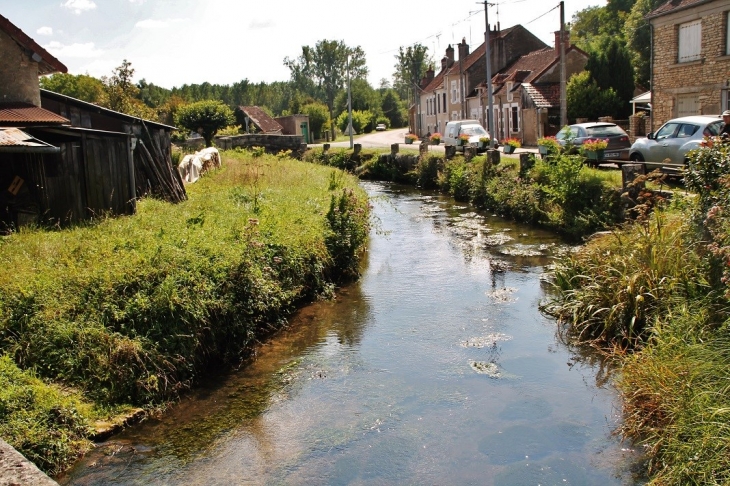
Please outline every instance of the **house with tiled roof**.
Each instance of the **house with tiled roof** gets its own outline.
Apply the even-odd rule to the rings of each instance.
[[[478,94],[478,87],[486,81],[486,50],[484,42],[472,52],[464,38],[458,45],[458,58],[455,57],[456,50],[449,44],[441,61],[441,68],[437,75],[431,67],[421,84],[419,122],[414,125],[420,128],[420,135],[442,131],[449,120],[473,118],[478,120],[487,127],[486,110],[486,99],[483,91],[481,98],[482,104],[477,106],[469,102],[469,97]],[[518,25],[502,30],[497,24],[490,33],[490,67],[493,73],[498,72],[523,55],[546,46],[543,42],[522,26]]]
[[[668,0],[645,16],[652,28],[653,56],[651,82],[652,127],[657,130],[665,121],[675,117],[698,114],[718,114],[730,108],[730,3],[726,0]]]
[[[492,79],[493,91],[493,101],[496,137],[501,140],[514,137],[522,140],[523,144],[534,145],[539,137],[556,134],[559,129],[560,105],[560,71],[559,32],[555,32],[555,47],[545,47],[526,54],[494,75]],[[588,59],[588,54],[570,43],[566,34],[565,45],[566,78],[583,71]],[[481,106],[480,100],[473,96],[469,101],[474,108]],[[486,89],[483,84],[479,89]]]
[[[274,135],[281,135],[283,132],[283,126],[266,113],[264,110],[257,106],[239,106],[235,111],[235,115],[238,123],[245,129],[247,133],[260,133]]]

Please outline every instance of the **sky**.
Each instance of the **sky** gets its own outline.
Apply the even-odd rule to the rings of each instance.
[[[421,43],[427,47],[438,68],[447,46],[459,43],[463,37],[473,50],[483,42],[485,21],[484,5],[473,0],[422,0],[416,1],[372,0],[359,2],[326,0],[0,0],[0,13],[68,67],[70,74],[88,74],[96,77],[107,76],[126,58],[135,70],[134,78],[167,88],[197,83],[230,84],[246,79],[253,83],[285,81],[291,77],[283,59],[299,57],[303,45],[313,46],[320,40],[340,40],[350,47],[359,46],[365,51],[371,86],[378,87],[382,78],[391,81],[399,47]],[[559,0],[490,0],[489,23],[506,28],[519,23],[549,45],[554,44],[554,33],[560,26]],[[565,0],[565,19],[568,23],[575,12],[591,6],[606,6],[606,0]]]

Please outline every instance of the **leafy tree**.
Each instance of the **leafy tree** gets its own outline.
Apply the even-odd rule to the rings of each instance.
[[[401,46],[398,53],[395,57],[397,62],[394,66],[395,70],[393,74],[393,87],[398,93],[401,99],[412,100],[413,84],[418,84],[424,75],[428,67],[430,60],[427,56],[428,52],[428,48],[418,43],[405,48]]]
[[[637,0],[626,19],[623,29],[634,70],[634,80],[636,85],[647,87],[649,86],[651,68],[650,64],[651,44],[651,31],[649,23],[644,17],[650,12],[659,6],[665,0]]]
[[[366,79],[356,79],[351,81],[352,109],[362,111],[368,110],[377,115],[381,115],[381,98],[379,92],[371,87]],[[347,102],[348,98],[346,89],[337,94],[335,102],[335,113],[339,114],[347,111]]]
[[[177,125],[189,130],[199,132],[203,137],[207,147],[211,147],[213,138],[218,131],[233,123],[234,119],[232,110],[220,101],[210,100],[204,100],[185,105],[179,108],[176,114],[175,120]]]
[[[314,102],[303,106],[301,110],[302,114],[308,115],[309,119],[309,126],[314,138],[321,138],[322,130],[327,124],[330,119],[329,116],[329,111],[326,105],[318,102]]]
[[[382,112],[389,122],[388,125],[391,127],[402,127],[407,125],[407,112],[401,101],[393,89],[388,89],[382,97],[382,101],[381,108]]]
[[[137,83],[138,97],[143,103],[152,108],[157,108],[163,105],[171,96],[171,91],[147,82],[144,78]]]
[[[568,116],[569,120],[574,120],[580,117],[584,117],[595,121],[598,117],[615,114],[621,107],[621,101],[613,88],[601,89],[587,70],[572,76],[567,85],[567,94]]]
[[[157,112],[143,103],[139,98],[139,88],[134,84],[132,80],[135,70],[131,67],[131,63],[125,59],[121,65],[114,69],[111,77],[105,76],[101,78],[106,96],[104,106],[112,110],[147,119],[157,119]]]
[[[88,75],[75,75],[64,73],[56,73],[48,77],[41,77],[39,81],[41,88],[75,98],[84,101],[101,105],[105,103],[106,96],[103,83],[98,79]]]
[[[629,102],[633,96],[634,86],[634,72],[631,62],[630,55],[622,40],[613,37],[602,51],[591,51],[585,69],[590,72],[592,78],[600,89],[613,89],[620,102],[615,111],[605,114],[620,118],[629,114]]]
[[[306,82],[308,78],[316,87],[316,93],[318,98],[325,102],[329,110],[329,117],[333,120],[334,104],[337,93],[345,87],[349,65],[351,79],[365,78],[368,72],[364,52],[359,46],[354,48],[349,47],[342,41],[330,41],[325,39],[318,42],[314,48],[307,46],[302,46],[302,54],[297,60],[285,59],[285,65],[291,69],[292,82],[305,88],[312,85]]]
[[[362,111],[358,110],[353,110],[352,117],[352,122],[354,133],[368,133],[372,131],[376,118],[372,112],[366,110]],[[349,122],[349,114],[345,111],[340,114],[336,120],[336,124],[340,131],[347,134],[347,129]]]

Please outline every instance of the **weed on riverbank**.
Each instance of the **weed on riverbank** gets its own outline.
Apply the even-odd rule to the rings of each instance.
[[[189,200],[176,206],[152,199],[140,201],[136,216],[100,220],[88,225],[56,231],[26,229],[0,240],[0,264],[9,271],[0,274],[0,352],[22,370],[30,370],[45,381],[59,383],[99,405],[129,404],[147,405],[169,400],[194,384],[207,369],[238,363],[258,339],[283,325],[287,316],[300,304],[331,294],[334,284],[354,277],[357,259],[368,233],[369,206],[355,178],[343,175],[332,187],[332,169],[270,156],[254,157],[245,151],[224,154],[224,168],[188,187]],[[12,443],[23,453],[34,450],[22,437],[32,435],[34,425],[28,422],[27,429],[19,429]],[[41,413],[45,405],[23,384],[16,394],[28,394],[27,407]],[[18,408],[0,406],[0,423],[18,423]],[[70,445],[54,463],[61,467],[75,451]],[[93,413],[81,414],[78,427],[86,426]],[[9,365],[4,377],[20,382]],[[70,436],[59,440],[70,443],[76,440]]]
[[[685,185],[697,196],[688,201],[679,199],[632,224],[591,241],[576,253],[557,265],[554,282],[557,296],[542,309],[559,318],[566,334],[574,342],[590,343],[607,351],[612,350],[621,370],[617,383],[624,399],[624,420],[620,427],[621,434],[646,447],[651,484],[726,484],[730,479],[730,427],[728,420],[730,405],[730,342],[728,338],[730,283],[730,145],[721,143],[691,154]]]

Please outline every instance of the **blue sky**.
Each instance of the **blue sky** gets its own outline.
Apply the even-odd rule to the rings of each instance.
[[[125,59],[132,63],[136,80],[143,79],[164,87],[205,82],[228,84],[245,79],[254,82],[286,81],[290,71],[282,64],[285,57],[298,57],[302,45],[313,45],[320,39],[341,40],[351,46],[361,46],[366,54],[370,83],[377,87],[381,78],[391,79],[397,48],[419,42],[429,47],[429,53],[437,60],[443,57],[446,46],[464,39],[474,48],[482,42],[485,23],[483,5],[473,0],[423,0],[415,1],[373,0],[358,2],[327,0],[259,0],[0,0],[0,12],[65,64],[73,74],[107,75]],[[491,0],[498,5],[489,8],[490,24],[499,21],[502,28],[521,23],[548,44],[553,45],[553,32],[559,29],[559,11],[555,8],[560,0]],[[576,11],[593,5],[605,5],[607,0],[565,0],[567,22]]]

